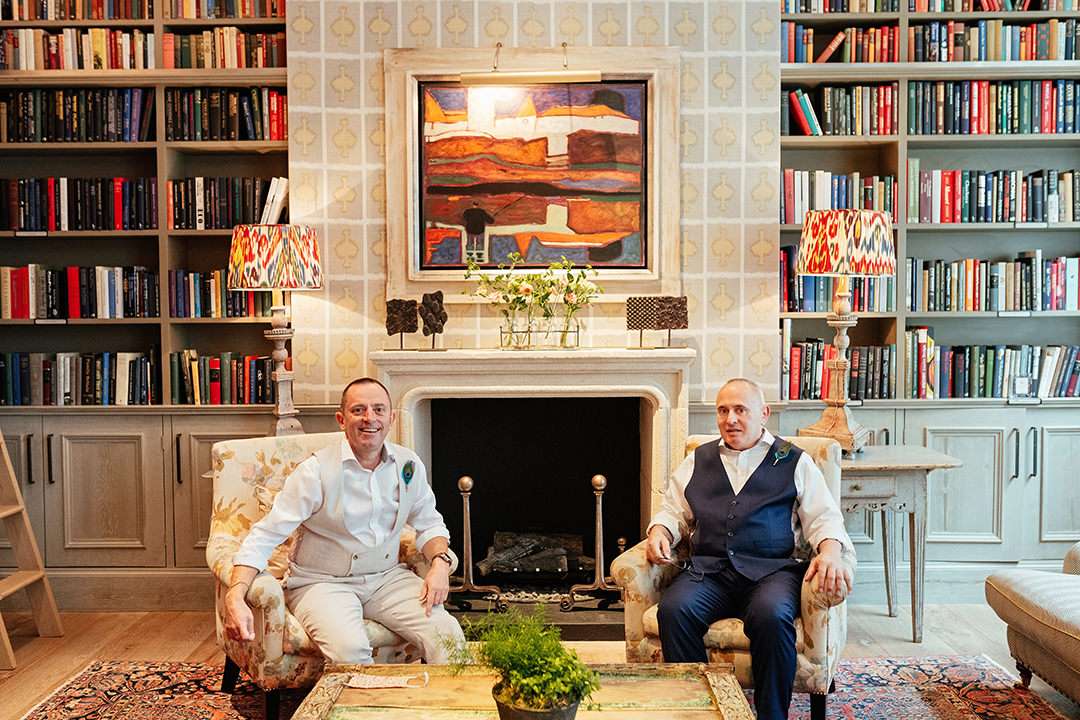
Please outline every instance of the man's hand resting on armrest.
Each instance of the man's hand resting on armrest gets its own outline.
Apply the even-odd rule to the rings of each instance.
[[[646,547],[647,558],[652,564],[663,565],[674,563],[671,546],[674,539],[670,531],[664,525],[655,525],[649,530]]]
[[[852,588],[852,576],[850,570],[842,560],[843,545],[835,539],[825,539],[818,545],[818,554],[813,558],[805,575],[804,581],[809,582],[817,576],[817,589],[832,595],[837,595],[846,587],[846,591],[850,592]]]

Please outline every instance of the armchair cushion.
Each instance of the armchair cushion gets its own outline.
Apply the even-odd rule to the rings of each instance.
[[[801,615],[796,622],[797,661],[795,691],[827,694],[846,641],[846,591],[834,595],[822,592],[816,581],[802,584]],[[646,542],[642,541],[617,557],[611,566],[612,579],[621,587],[623,596],[626,651],[627,662],[661,662],[662,656],[656,613],[660,595],[677,573],[675,565],[657,566],[648,562],[645,552]],[[710,661],[734,663],[736,675],[742,685],[748,687],[754,685],[750,670],[749,645],[741,619],[727,618],[712,624],[704,637]],[[825,475],[826,485],[839,501],[841,448],[835,440],[822,438],[799,437],[790,439],[796,446],[808,453]],[[715,436],[693,435],[688,439],[687,454]],[[854,576],[856,564],[854,552],[845,552],[843,558]],[[687,549],[684,541],[674,549],[679,559],[686,557]]]

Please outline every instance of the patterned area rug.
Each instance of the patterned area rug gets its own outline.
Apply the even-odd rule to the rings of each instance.
[[[1038,696],[1026,690],[1013,688],[1014,677],[985,656],[941,656],[918,658],[860,658],[843,661],[836,681],[837,691],[828,698],[828,717],[860,720],[1061,720],[1061,716]],[[71,679],[25,716],[24,720],[223,720],[262,718],[262,695],[254,685],[241,678],[234,695],[219,693],[222,666],[192,663],[96,662]],[[791,712],[791,720],[810,719],[808,695],[796,695]],[[303,697],[303,692],[283,692],[281,718],[288,718]]]

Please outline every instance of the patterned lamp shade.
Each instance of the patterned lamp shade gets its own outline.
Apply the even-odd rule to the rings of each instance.
[[[807,213],[803,224],[795,271],[800,275],[867,276],[891,275],[895,273],[895,251],[889,214],[883,211],[859,210],[812,210]]]
[[[274,224],[270,225],[238,225],[234,229],[231,245],[228,272],[228,288],[238,290],[301,290],[318,289],[323,286],[316,230],[311,226]]]

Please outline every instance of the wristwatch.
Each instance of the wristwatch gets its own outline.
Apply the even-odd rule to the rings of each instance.
[[[453,566],[453,561],[451,557],[448,552],[443,551],[436,554],[432,557],[432,562],[436,559],[440,559],[446,562],[449,568]]]

